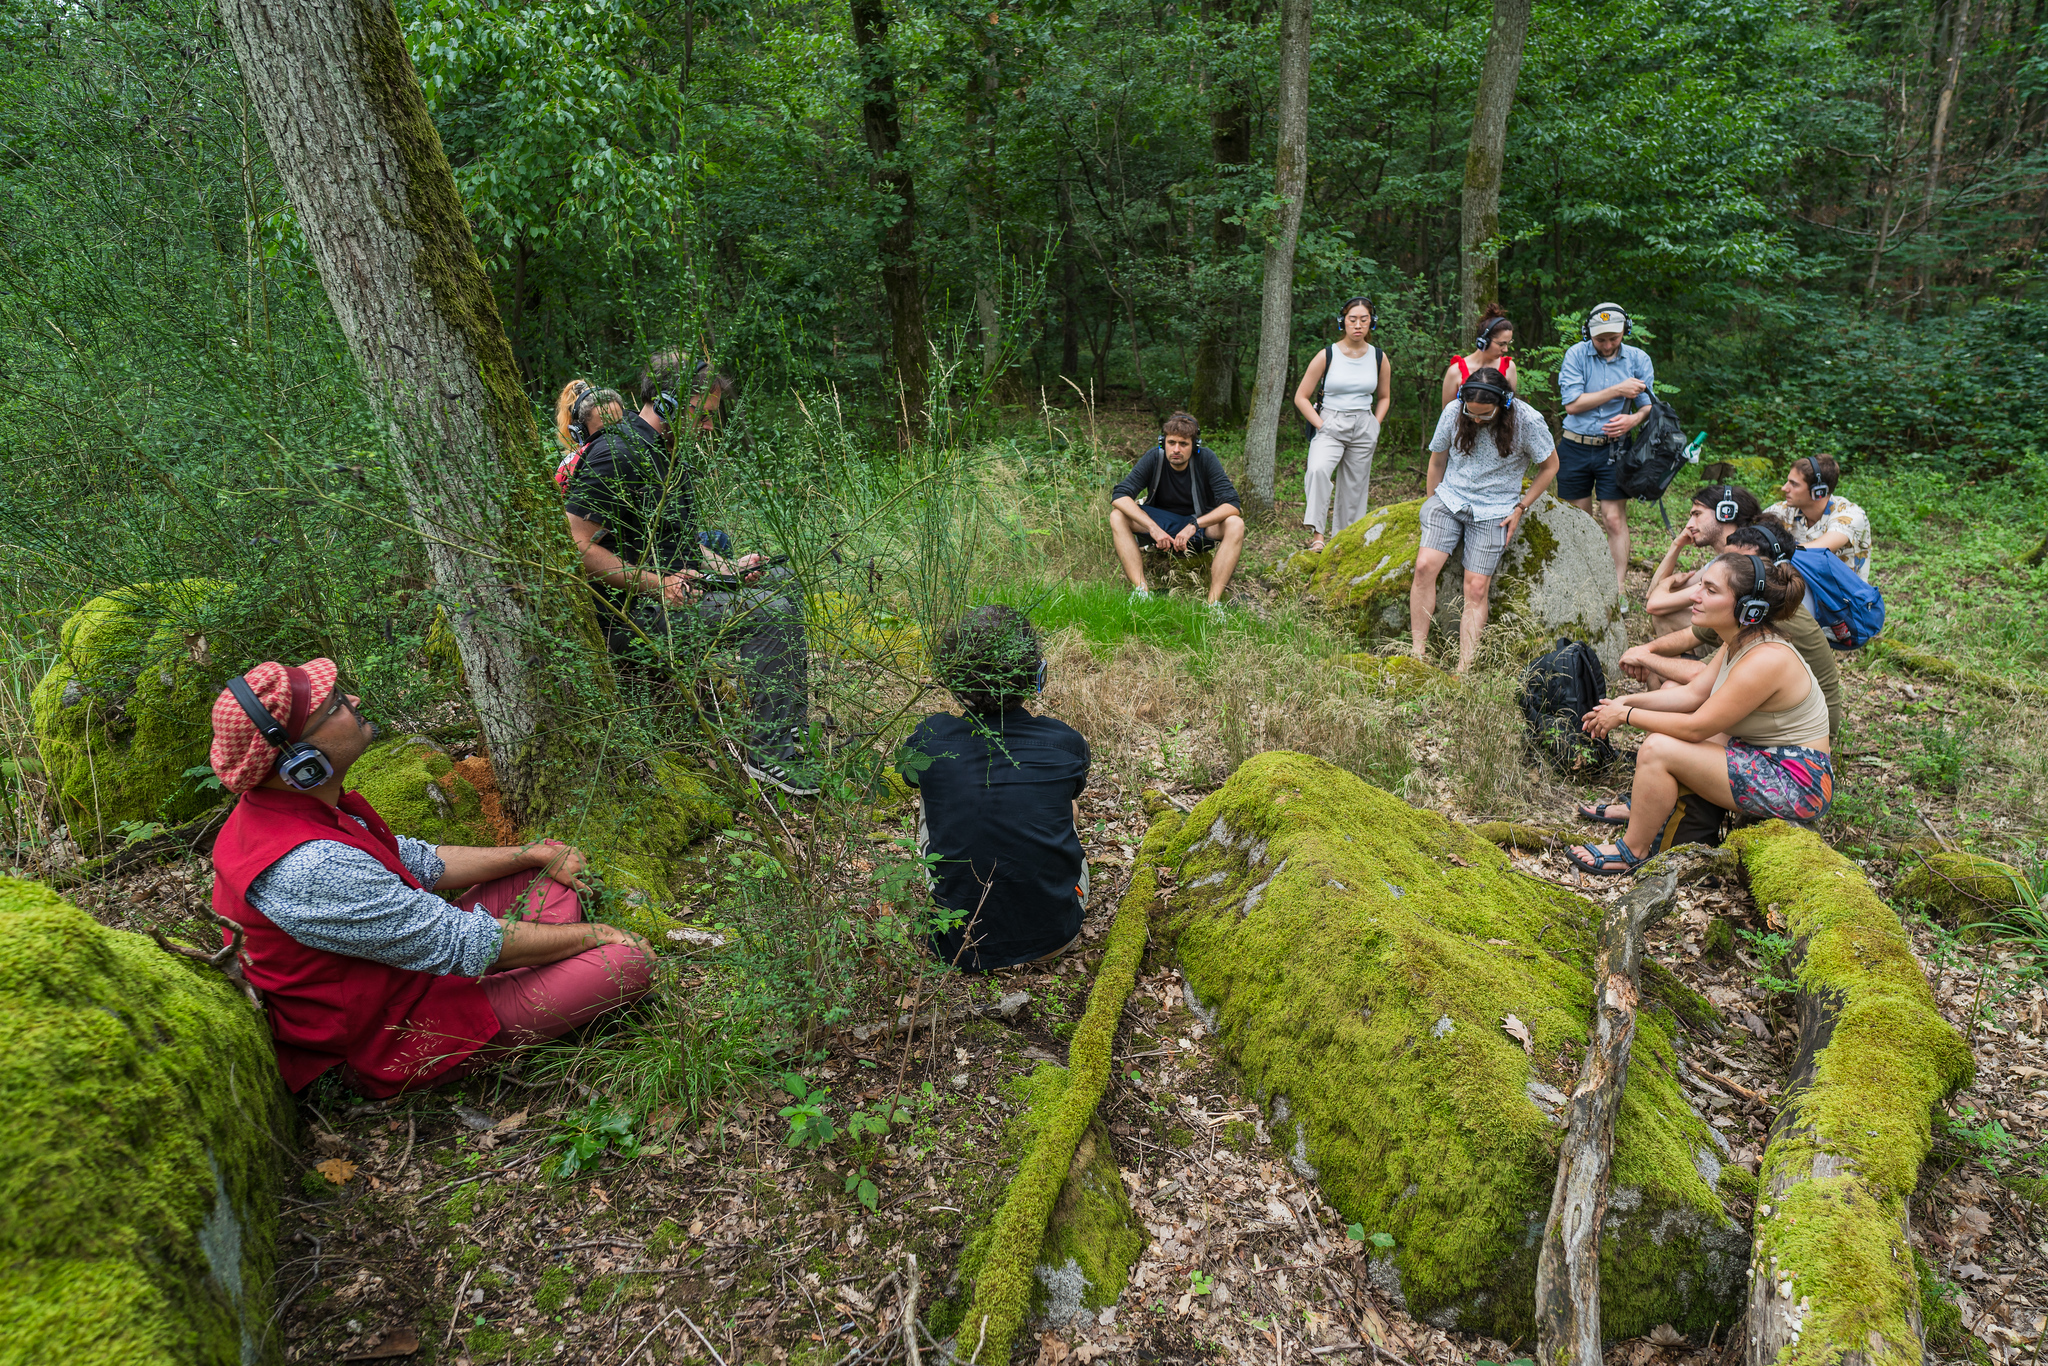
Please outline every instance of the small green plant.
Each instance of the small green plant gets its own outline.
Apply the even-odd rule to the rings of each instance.
[[[1395,1238],[1390,1234],[1382,1231],[1371,1234],[1368,1240],[1377,1248],[1384,1252],[1392,1249],[1395,1245]]]
[[[633,1129],[631,1116],[593,1099],[584,1110],[567,1115],[559,1121],[560,1131],[549,1140],[550,1145],[563,1149],[556,1175],[567,1178],[591,1167],[608,1152],[627,1159],[639,1153],[639,1140]]]
[[[116,825],[113,832],[121,841],[122,847],[126,848],[158,836],[166,832],[168,827],[159,822],[149,821],[127,820]]]
[[[1199,1270],[1191,1271],[1190,1284],[1190,1290],[1193,1295],[1200,1296],[1208,1296],[1215,1287],[1214,1278]]]
[[[1997,1119],[1980,1116],[1974,1107],[1965,1104],[1955,1117],[1942,1119],[1943,1136],[1967,1159],[1976,1161],[1995,1176],[2010,1161],[2019,1142]]]
[[[863,1164],[849,1172],[845,1177],[844,1190],[872,1213],[878,1209],[878,1186],[867,1176],[867,1167]]]
[[[2019,904],[2007,910],[2000,918],[1994,931],[1997,937],[2013,943],[2037,962],[2048,962],[2048,857],[2030,849],[2018,859],[2020,871],[2013,877],[2014,892]]]
[[[1790,993],[1796,990],[1797,982],[1776,975],[1791,953],[1794,945],[1789,937],[1777,933],[1744,929],[1737,934],[1756,954],[1760,967],[1755,979],[1758,986],[1774,993]]]
[[[788,1143],[794,1148],[815,1150],[822,1148],[839,1137],[832,1119],[825,1113],[824,1106],[829,1096],[828,1088],[811,1089],[800,1074],[786,1071],[780,1079],[779,1086],[793,1097],[793,1103],[781,1108],[777,1113],[790,1124]]]

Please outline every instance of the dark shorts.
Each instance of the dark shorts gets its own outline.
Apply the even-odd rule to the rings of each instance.
[[[1738,809],[1752,816],[1802,822],[1814,821],[1826,812],[1832,800],[1832,766],[1829,754],[1801,746],[1754,747],[1738,740],[1727,746],[1727,768],[1732,793]]]
[[[1622,501],[1620,455],[1625,442],[1615,441],[1603,446],[1585,446],[1566,435],[1557,444],[1560,462],[1555,494],[1563,501],[1574,501],[1592,494],[1602,501]]]
[[[1148,517],[1170,536],[1177,537],[1183,529],[1197,522],[1194,516],[1169,511],[1147,504],[1141,508]],[[1185,554],[1192,556],[1202,554],[1214,549],[1218,542],[1199,528],[1190,540]],[[1156,553],[1183,553],[1170,551],[1161,552],[1149,538],[1140,537],[1141,550]]]

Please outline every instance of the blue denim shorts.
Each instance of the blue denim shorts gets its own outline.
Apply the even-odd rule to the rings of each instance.
[[[1617,440],[1603,446],[1583,446],[1568,434],[1557,443],[1560,463],[1556,486],[1557,496],[1564,501],[1575,501],[1593,493],[1600,501],[1620,501],[1623,496],[1621,490],[1621,452],[1625,441]]]

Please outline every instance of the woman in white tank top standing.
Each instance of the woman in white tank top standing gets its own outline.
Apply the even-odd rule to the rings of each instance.
[[[1313,431],[1307,459],[1304,524],[1312,538],[1307,548],[1312,554],[1323,550],[1327,538],[1364,517],[1368,509],[1372,458],[1391,396],[1391,366],[1384,353],[1368,339],[1377,322],[1372,301],[1361,296],[1348,300],[1341,311],[1342,339],[1318,352],[1309,364],[1293,400]],[[1320,384],[1320,407],[1313,399]]]
[[[1476,369],[1490,367],[1499,370],[1514,391],[1519,394],[1519,375],[1511,356],[1514,337],[1514,325],[1501,311],[1497,303],[1488,307],[1479,324],[1475,341],[1476,349],[1468,355],[1453,357],[1444,374],[1441,389],[1443,406],[1448,406],[1456,397],[1459,389]]]

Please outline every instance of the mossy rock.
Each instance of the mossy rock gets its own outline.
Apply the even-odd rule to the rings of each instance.
[[[1055,1203],[1037,1259],[1030,1309],[1031,1318],[1059,1327],[1117,1303],[1145,1244],[1145,1236],[1133,1213],[1114,1156],[1108,1131],[1097,1113],[1082,1134]],[[1010,1127],[1008,1144],[1021,1154],[1065,1092],[1070,1070],[1047,1062],[1011,1086],[1012,1094],[1027,1105]]]
[[[1589,960],[1598,909],[1562,889],[1515,872],[1504,854],[1476,835],[1307,755],[1273,751],[1253,758],[1194,810],[1167,853],[1180,862],[1179,892],[1162,928],[1225,1052],[1267,1104],[1275,1137],[1348,1220],[1396,1239],[1370,1270],[1376,1284],[1436,1325],[1510,1340],[1531,1338],[1535,1261],[1556,1174],[1564,1101],[1587,1041],[1593,995]],[[1602,1244],[1602,1331],[1609,1340],[1635,1336],[1665,1322],[1699,1338],[1736,1320],[1743,1294],[1748,1241],[1716,1190],[1725,1146],[1676,1086],[1675,1023],[1667,1007],[1642,1012],[1617,1127],[1613,1188]],[[1501,1026],[1510,1012],[1533,1032],[1533,1058]]]
[[[1516,660],[1530,659],[1562,635],[1591,644],[1611,675],[1627,642],[1619,598],[1611,587],[1614,567],[1604,534],[1594,517],[1546,493],[1534,505],[1494,576],[1485,648]],[[1290,562],[1304,578],[1306,591],[1342,613],[1368,643],[1409,637],[1408,596],[1421,543],[1420,499],[1384,506],[1330,538],[1320,555],[1298,555]],[[1453,555],[1439,578],[1435,627],[1444,639],[1455,641],[1463,602],[1462,559]]]
[[[924,633],[916,623],[900,617],[880,602],[837,591],[829,591],[806,598],[806,627],[814,648],[832,657],[874,663],[900,673],[921,674],[928,662]]]
[[[485,793],[471,777],[479,777],[495,798],[495,784],[487,776],[477,775],[468,760],[461,767],[437,744],[425,736],[413,735],[378,742],[350,767],[345,781],[367,799],[395,833],[437,844],[492,847],[512,841],[513,833],[496,825],[485,813]]]
[[[628,767],[611,787],[594,795],[588,807],[577,817],[564,817],[550,833],[578,844],[589,854],[599,873],[620,896],[607,906],[603,919],[656,940],[680,923],[666,913],[673,900],[671,880],[674,867],[693,842],[730,827],[735,815],[696,770],[680,756],[663,754]]]
[[[211,609],[233,591],[232,586],[204,579],[167,584],[129,586],[90,600],[61,627],[58,659],[32,692],[33,733],[62,820],[81,849],[99,851],[119,841],[118,828],[127,822],[177,824],[200,815],[223,798],[221,790],[185,773],[206,763],[211,739],[211,707],[225,671],[209,657],[206,640]]]
[[[0,1024],[11,1044],[0,1061],[0,1124],[7,1154],[0,1189],[0,1360],[90,1366],[183,1366],[276,1361],[282,1347],[271,1321],[280,1188],[294,1123],[292,1103],[279,1081],[266,1020],[223,975],[167,953],[145,937],[105,929],[39,884],[0,878]]]
[[[1333,663],[1374,681],[1384,690],[1397,697],[1411,696],[1453,682],[1450,675],[1407,654],[1384,655],[1362,652],[1338,656]]]
[[[2005,863],[1982,856],[1954,851],[1913,851],[1893,889],[1898,899],[1928,904],[1951,923],[1976,924],[1996,919],[1999,913],[2022,905],[2018,870]]]

